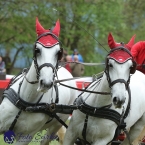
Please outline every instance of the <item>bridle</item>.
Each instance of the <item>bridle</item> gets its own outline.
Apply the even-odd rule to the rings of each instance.
[[[37,51],[39,51],[36,47],[36,43],[40,43],[38,41],[41,37],[45,36],[50,35],[58,41],[59,42],[54,45],[61,44],[62,44],[56,35],[51,32],[53,31],[49,31],[49,32],[44,33],[39,36],[36,41],[34,46],[33,53],[34,67],[35,65],[37,81],[33,81],[31,82],[25,77],[27,81],[28,82],[32,84],[37,83],[38,83],[38,81],[40,77],[40,72],[43,67],[50,67],[53,71],[54,76],[53,74],[53,81],[54,79],[54,78],[57,73],[58,65],[58,61],[61,60],[63,53],[63,49],[64,48],[60,47],[60,51],[58,52],[58,56],[56,66],[54,66],[50,63],[45,63],[39,66],[37,62]]]
[[[127,90],[130,82],[130,74],[128,80],[127,81],[123,79],[119,79],[112,81],[111,81],[109,73],[109,67],[108,62],[110,58],[110,54],[114,52],[115,51],[122,50],[129,54],[131,57],[131,59],[133,63],[133,65],[130,69],[130,73],[133,74],[135,73],[137,64],[136,63],[134,60],[134,59],[129,50],[122,46],[118,46],[120,47],[113,48],[109,53],[106,58],[106,66],[105,71],[107,78],[110,89],[114,84],[119,83],[124,83],[126,87]]]

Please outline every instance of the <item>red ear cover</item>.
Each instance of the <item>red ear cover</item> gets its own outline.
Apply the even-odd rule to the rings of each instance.
[[[57,41],[52,35],[44,35],[46,36],[42,36],[39,40],[36,41],[38,42],[44,46],[45,47],[51,47],[57,44],[58,43],[58,39]],[[41,36],[39,35],[43,34],[47,32],[50,32],[49,28],[48,30],[45,30],[41,24],[40,23],[37,17],[36,18],[36,30],[37,36]],[[51,33],[52,33],[58,37],[59,37],[60,31],[60,23],[58,19],[57,21],[54,28],[53,29]]]
[[[108,44],[110,48],[111,49],[116,47],[117,45],[111,33],[109,33],[108,38]]]
[[[44,33],[48,31],[49,30],[45,30],[40,23],[37,17],[36,18],[36,30],[37,36],[39,36]]]
[[[129,50],[131,50],[131,49],[134,44],[135,39],[136,35],[133,35],[131,39],[130,40],[126,45]]]
[[[112,49],[114,48],[122,45],[121,43],[117,43],[113,37],[111,33],[109,33],[108,38],[108,44],[111,50]],[[134,44],[135,36],[137,35],[133,35],[129,42],[126,44],[124,44],[124,48],[125,47],[130,50],[131,50],[131,48]]]
[[[56,23],[56,24],[53,30],[51,31],[58,37],[59,37],[60,31],[60,23],[58,19]]]

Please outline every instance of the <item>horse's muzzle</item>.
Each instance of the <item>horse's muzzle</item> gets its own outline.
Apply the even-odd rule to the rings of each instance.
[[[114,97],[113,99],[113,103],[116,108],[121,108],[124,103],[125,103],[125,99],[120,100],[120,98],[118,97]]]
[[[44,83],[46,82],[42,80],[39,81],[39,86],[37,90],[37,91],[42,92],[46,93],[44,92],[46,92],[52,87],[53,83],[52,81],[48,83]]]

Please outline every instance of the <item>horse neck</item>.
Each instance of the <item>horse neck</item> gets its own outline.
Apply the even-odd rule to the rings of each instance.
[[[20,89],[20,97],[26,101],[32,102],[36,102],[42,94],[43,93],[37,92],[38,84],[39,83],[32,84],[28,82],[30,82],[37,81],[37,77],[35,76],[37,76],[35,68],[33,61],[32,64],[29,70],[26,75],[26,78],[24,78]],[[27,77],[27,81],[26,79]]]
[[[92,106],[97,107],[101,107],[107,105],[109,105],[111,102],[111,97],[110,95],[94,94],[92,92],[86,101],[86,103]],[[94,86],[93,88],[95,89],[92,91],[103,92],[109,92],[110,94],[110,90],[108,82],[106,76],[106,74],[104,73],[102,78],[99,84]]]

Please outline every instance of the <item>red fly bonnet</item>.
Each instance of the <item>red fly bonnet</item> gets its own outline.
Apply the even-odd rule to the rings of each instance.
[[[38,37],[36,41],[36,43],[40,43],[42,45],[46,48],[50,48],[60,43],[59,39],[58,39],[60,32],[60,23],[58,19],[57,21],[53,29],[54,30],[47,29],[49,30],[44,29],[40,23],[37,17],[36,19],[36,32]],[[62,57],[63,50],[62,47],[58,55],[58,59],[59,61]]]
[[[124,63],[128,60],[131,59],[133,61],[133,65],[130,71],[131,75],[132,74],[135,72],[136,68],[136,64],[130,52],[131,48],[134,44],[135,35],[133,36],[127,44],[121,43],[119,43],[115,42],[115,41],[111,33],[109,33],[108,38],[108,44],[111,50],[107,57],[107,59],[109,58],[110,60],[110,58],[115,60],[116,62],[120,63]]]

